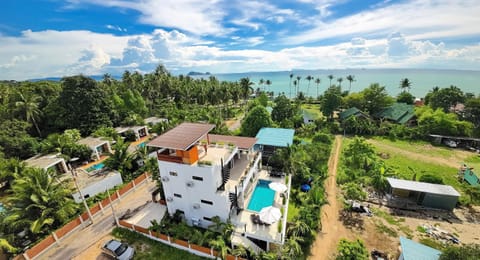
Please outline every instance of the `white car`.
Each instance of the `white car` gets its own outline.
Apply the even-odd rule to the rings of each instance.
[[[114,258],[114,259],[123,260],[129,260],[133,258],[134,253],[134,249],[127,244],[119,241],[115,240],[112,239],[106,243],[105,244],[102,248],[102,252]]]
[[[447,140],[444,140],[444,144],[449,147],[454,148],[458,147],[457,146],[457,143],[454,141],[449,139],[445,139]]]

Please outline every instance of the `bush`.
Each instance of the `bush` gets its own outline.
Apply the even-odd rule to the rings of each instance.
[[[326,133],[316,133],[312,139],[312,142],[316,143],[320,143],[331,144],[332,142],[332,140],[331,135],[330,135]]]
[[[425,182],[435,184],[442,184],[444,183],[442,178],[441,177],[430,174],[424,174],[426,175],[422,175],[419,179],[420,182]]]
[[[366,199],[367,195],[365,191],[363,191],[363,190],[358,183],[355,183],[351,182],[344,185],[345,198],[347,199],[356,200],[362,200]]]
[[[358,239],[354,241],[349,241],[345,239],[341,239],[339,243],[337,248],[338,252],[338,254],[336,258],[338,260],[368,260],[369,258],[368,252],[362,240]]]

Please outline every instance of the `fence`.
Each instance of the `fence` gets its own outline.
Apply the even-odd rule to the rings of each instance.
[[[161,242],[165,244],[188,252],[197,255],[208,258],[215,259],[219,256],[219,253],[212,248],[208,248],[194,244],[189,243],[189,241],[183,241],[185,240],[171,238],[170,236],[149,230],[140,226],[135,225],[122,220],[118,221],[120,226],[136,232],[141,234],[151,239]],[[228,260],[244,260],[246,259],[238,257],[231,255],[227,255],[226,258]]]
[[[22,255],[19,255],[14,258],[16,260],[27,259],[25,260],[34,259],[39,256],[53,246],[59,244],[63,238],[71,234],[77,230],[85,226],[85,223],[90,220],[88,214],[89,213],[85,212],[70,222],[55,231],[50,235],[29,249],[25,251]],[[149,174],[146,172],[130,182],[119,190],[112,194],[111,193],[110,199],[107,198],[96,204],[90,208],[90,212],[94,218],[100,213],[104,211],[102,210],[109,205],[111,199],[112,203],[120,199],[128,193],[137,186],[143,183],[148,178]]]

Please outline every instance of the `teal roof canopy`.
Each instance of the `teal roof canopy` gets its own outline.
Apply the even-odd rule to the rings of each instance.
[[[438,260],[441,254],[441,251],[435,249],[416,242],[412,240],[408,239],[404,237],[400,237],[400,241],[403,258],[405,260]]]
[[[256,136],[258,145],[265,145],[279,147],[286,147],[293,144],[294,129],[276,128],[263,128],[261,129],[260,129]]]

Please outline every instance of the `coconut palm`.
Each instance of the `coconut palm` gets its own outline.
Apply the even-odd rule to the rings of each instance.
[[[41,97],[32,93],[19,91],[18,93],[19,99],[15,104],[16,107],[18,111],[24,114],[25,118],[25,120],[30,122],[34,125],[39,136],[41,136],[41,132],[37,123],[37,119],[39,118],[41,114],[41,110],[39,109],[39,105]]]
[[[350,93],[351,89],[351,85],[354,80],[355,82],[355,76],[353,75],[349,75],[345,78],[349,81],[349,88],[348,92]]]
[[[229,248],[226,244],[225,241],[222,236],[216,236],[218,237],[214,240],[209,241],[209,245],[213,247],[218,253],[218,256],[222,259],[226,259],[227,253],[228,255]]]
[[[61,179],[51,171],[46,171],[36,168],[27,168],[13,183],[11,189],[12,193],[8,200],[10,207],[4,220],[7,224],[17,230],[22,230],[27,227],[34,236],[41,234],[45,234],[66,222],[77,212],[78,206],[73,200],[71,196],[71,188],[69,183],[66,178]]]
[[[310,75],[309,74],[306,78],[308,81],[307,89],[306,94],[308,97],[309,93],[309,88],[311,81],[312,80],[315,78]]]
[[[240,245],[236,245],[234,249],[232,251],[232,255],[238,257],[245,257],[247,254],[247,250],[244,246]]]
[[[246,102],[251,91],[253,91],[252,85],[255,83],[251,82],[249,78],[247,77],[245,78],[241,78],[240,80],[240,84],[242,91],[244,99],[244,104],[246,104]]]
[[[265,82],[266,86],[267,86],[267,90],[265,91],[268,91],[269,87],[272,83],[271,80],[267,79]]]
[[[290,236],[302,237],[308,234],[312,234],[312,231],[310,227],[304,222],[298,218],[296,217],[292,223],[291,222],[287,228],[287,234]]]
[[[337,78],[337,82],[339,83],[339,87],[341,87],[341,83],[343,82],[343,78],[341,77],[339,78]]]
[[[265,81],[262,77],[259,81],[258,85],[260,86],[260,89],[261,87],[265,82]]]
[[[409,92],[409,91],[411,87],[412,83],[408,78],[405,78],[400,81],[400,88],[401,88],[403,92]]]
[[[297,95],[297,88],[298,82],[299,81],[295,80],[292,82],[294,83],[295,93],[295,98]]]
[[[319,95],[319,86],[321,82],[321,79],[320,78],[316,78],[315,81],[315,83],[317,86],[316,96],[318,97]]]
[[[332,83],[331,83],[334,77],[334,76],[330,74],[330,75],[327,76],[330,81],[330,88],[332,85]]]
[[[289,238],[288,238],[285,243],[282,247],[282,255],[287,259],[298,259],[302,254],[302,246],[298,243],[303,241],[302,237],[297,237],[293,236]]]
[[[289,98],[291,98],[291,87],[292,79],[294,75],[292,72],[289,76],[290,78],[289,88],[290,88]]]
[[[296,78],[297,82],[297,91],[296,96],[297,96],[300,89],[300,84],[301,76],[297,76]]]
[[[127,181],[133,178],[131,170],[133,161],[136,155],[132,153],[132,154],[128,152],[129,143],[124,141],[122,138],[117,138],[116,142],[113,148],[116,151],[104,162],[106,167],[117,170],[121,173],[123,181]]]

